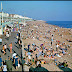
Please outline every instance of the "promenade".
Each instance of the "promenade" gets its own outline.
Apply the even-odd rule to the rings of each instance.
[[[3,62],[6,58],[8,61],[8,56],[12,57],[12,55],[14,52],[15,51],[18,56],[18,57],[21,62],[21,49],[18,49],[18,46],[15,42],[18,40],[16,38],[17,32],[12,32],[10,38],[9,36],[9,40],[6,39],[6,36],[3,35],[2,38],[2,44],[1,46],[0,44],[0,51],[2,48],[2,45],[4,45],[6,42],[7,44],[7,48],[6,53],[7,51],[6,55],[3,55],[3,53],[1,51],[0,54],[1,55]],[[12,51],[13,53],[11,55],[10,50],[10,49],[8,45],[11,43],[12,41],[13,48],[12,46]],[[18,71],[22,71],[22,67],[21,65],[19,69],[18,67]],[[12,70],[13,71],[17,71],[14,67],[13,65]]]

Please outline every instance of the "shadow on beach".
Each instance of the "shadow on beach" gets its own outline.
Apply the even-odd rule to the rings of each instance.
[[[38,67],[38,66],[35,68],[31,67],[29,70],[29,72],[50,72],[48,70],[43,67]]]
[[[68,68],[69,67],[65,68],[62,68],[58,66],[59,68],[60,69],[64,71],[71,71],[72,72],[72,69]]]

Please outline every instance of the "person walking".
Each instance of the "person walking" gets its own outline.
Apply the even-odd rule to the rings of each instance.
[[[25,62],[26,62],[24,57],[22,60],[22,64],[24,67]]]
[[[19,38],[19,49],[21,49],[21,40]]]
[[[18,30],[19,34],[19,38],[20,36],[20,30]]]
[[[16,56],[17,55],[15,51],[14,52],[12,55],[12,61],[13,59],[13,63]]]
[[[2,63],[2,59],[0,54],[0,69],[1,71]]]
[[[18,68],[19,60],[17,56],[17,54],[14,60],[14,63],[16,67],[16,71]]]
[[[10,53],[12,53],[12,41],[10,45],[9,44],[10,49]]]
[[[18,43],[19,36],[17,32],[17,38],[16,36],[17,42]]]

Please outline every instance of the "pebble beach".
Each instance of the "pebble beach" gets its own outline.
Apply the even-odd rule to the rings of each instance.
[[[43,44],[45,45],[43,46],[47,49],[52,49],[50,48],[54,49],[55,52],[56,50],[56,45],[59,41],[59,45],[61,45],[63,43],[65,43],[66,47],[67,46],[67,50],[65,55],[61,55],[61,57],[56,56],[54,59],[49,58],[41,56],[41,54],[38,58],[39,60],[43,59],[43,60],[48,62],[46,64],[42,64],[41,62],[41,66],[45,68],[49,71],[64,71],[58,67],[54,62],[53,60],[56,59],[58,63],[59,62],[64,62],[62,61],[66,60],[68,64],[68,68],[72,69],[72,42],[69,42],[69,40],[72,41],[72,28],[63,28],[53,25],[51,25],[45,22],[46,21],[42,21],[36,20],[38,21],[30,21],[26,22],[26,26],[25,27],[21,29],[21,35],[24,47],[24,48],[28,48],[28,44],[30,44],[30,50],[33,50],[33,46],[32,45],[33,43],[39,47],[40,49],[40,45]],[[35,58],[35,55],[39,53],[38,51],[33,51],[33,53],[31,53],[32,57],[30,58]],[[52,47],[51,44],[51,40],[53,34],[53,38]],[[29,53],[28,52],[23,49],[24,54],[25,53]],[[63,48],[65,48],[65,46],[62,45],[62,49]],[[33,65],[31,66],[36,67],[36,65]],[[60,52],[58,49],[58,54]],[[45,53],[45,50],[42,51]],[[26,55],[23,56],[26,57]],[[71,47],[68,47],[69,46]]]

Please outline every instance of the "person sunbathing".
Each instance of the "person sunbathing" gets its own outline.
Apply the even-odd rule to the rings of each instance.
[[[59,67],[65,68],[69,66],[68,65],[65,59],[62,64],[61,62],[59,65]]]
[[[64,65],[65,68],[68,67],[67,61]]]
[[[66,51],[62,50],[63,55],[67,54],[66,50],[64,50]]]
[[[49,59],[51,59],[51,52],[49,55]]]
[[[60,54],[60,53],[55,54],[58,56],[56,57],[61,57]]]
[[[49,55],[46,55],[46,58],[49,58]]]
[[[62,56],[63,56],[63,53],[60,52],[59,55]]]
[[[68,42],[72,42],[72,40],[66,39]]]
[[[48,56],[50,54],[50,50],[48,50],[47,53]]]
[[[51,59],[54,59],[56,57],[53,55],[51,55]]]

